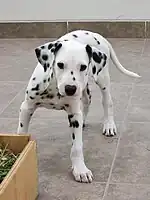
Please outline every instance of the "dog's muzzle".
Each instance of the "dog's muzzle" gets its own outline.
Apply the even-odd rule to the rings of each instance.
[[[77,89],[78,88],[74,85],[66,85],[65,88],[65,92],[67,96],[73,96],[75,93]]]

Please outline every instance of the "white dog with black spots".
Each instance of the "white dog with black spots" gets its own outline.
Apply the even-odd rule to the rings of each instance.
[[[110,92],[110,78],[108,69],[110,58],[116,67],[123,73],[132,77],[140,77],[139,75],[125,69],[120,63],[110,43],[105,38],[98,34],[88,31],[78,30],[69,33],[52,42],[50,42],[36,48],[35,51],[38,61],[39,61],[30,79],[26,90],[25,99],[21,104],[19,118],[18,133],[27,133],[30,120],[35,110],[39,107],[44,107],[50,109],[65,110],[67,113],[72,135],[72,146],[70,155],[72,164],[72,170],[75,180],[81,182],[92,182],[93,176],[91,171],[85,165],[83,152],[82,131],[91,101],[91,95],[88,84],[89,76],[92,76],[95,82],[99,87],[102,93],[102,101],[104,112],[103,134],[106,136],[114,136],[116,133],[116,126],[114,121],[113,108],[113,104]]]

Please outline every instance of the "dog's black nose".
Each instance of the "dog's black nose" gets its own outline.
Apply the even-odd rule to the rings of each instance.
[[[75,94],[77,87],[74,85],[66,85],[65,88],[65,93],[69,96],[71,96]]]

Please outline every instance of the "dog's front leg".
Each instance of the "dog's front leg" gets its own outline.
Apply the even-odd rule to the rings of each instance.
[[[81,110],[81,105],[80,107],[81,100],[72,102],[71,109],[71,111],[68,116],[69,121],[72,132],[72,145],[70,157],[72,162],[72,171],[76,181],[81,182],[92,182],[92,180],[93,176],[91,171],[86,167],[84,160],[83,149],[82,134],[83,118],[83,114]]]
[[[24,100],[26,101],[23,101],[20,107],[19,120],[17,132],[18,134],[23,133],[27,133],[28,131],[29,124],[31,117],[33,114],[35,110],[35,106],[34,104],[29,102],[30,101]]]

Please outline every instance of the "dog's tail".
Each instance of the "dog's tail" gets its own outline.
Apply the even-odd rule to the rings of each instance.
[[[124,68],[119,61],[113,48],[111,44],[108,42],[109,47],[110,51],[110,55],[111,59],[116,67],[123,73],[129,76],[138,78],[142,76],[139,76],[139,75]]]

